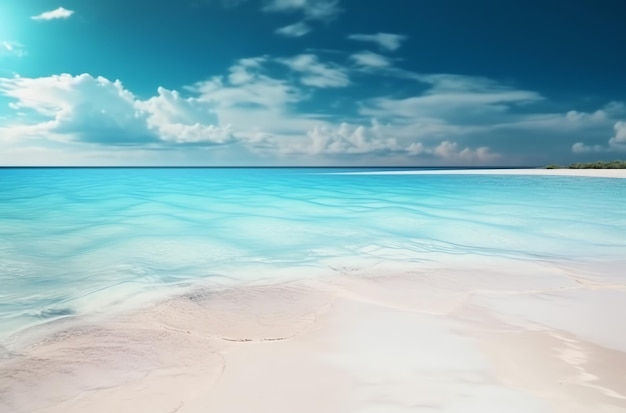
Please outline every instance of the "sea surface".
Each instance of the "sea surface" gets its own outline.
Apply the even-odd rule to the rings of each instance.
[[[542,176],[375,174],[382,170],[281,168],[274,169],[166,168],[0,168],[0,347],[10,348],[25,330],[60,319],[93,316],[149,303],[198,283],[221,285],[288,280],[304,277],[330,277],[353,268],[399,265],[413,268],[494,257],[576,263],[622,260],[626,253],[626,179]]]

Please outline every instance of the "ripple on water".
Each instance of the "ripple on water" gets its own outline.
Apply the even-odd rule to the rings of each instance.
[[[383,262],[422,266],[459,258],[504,257],[513,259],[578,260],[618,257],[626,250],[626,210],[621,207],[626,196],[626,181],[542,176],[333,175],[322,170],[218,169],[4,169],[0,171],[0,339],[17,329],[47,321],[99,312],[147,299],[195,281],[238,282],[324,273],[336,268],[361,268]]]

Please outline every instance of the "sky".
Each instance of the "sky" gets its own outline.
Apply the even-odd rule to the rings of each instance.
[[[626,4],[621,0],[510,0],[104,0],[0,0],[0,166],[36,165],[293,166],[534,166],[626,158]]]

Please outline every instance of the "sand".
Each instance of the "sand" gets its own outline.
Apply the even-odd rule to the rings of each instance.
[[[341,174],[409,174],[432,175],[520,175],[547,176],[563,176],[582,177],[605,178],[626,178],[626,169],[550,169],[539,168],[535,169],[482,169],[460,170],[428,170],[386,171],[364,172],[345,172]]]
[[[500,257],[482,257],[447,262],[445,266],[414,265],[331,268],[327,277],[278,283],[264,282],[228,287],[202,286],[153,305],[102,320],[75,319],[53,326],[45,339],[22,345],[0,359],[0,412],[22,413],[101,412],[225,413],[402,412],[626,412],[626,330],[623,325],[626,303],[625,261],[580,263],[514,260]],[[624,177],[625,171],[603,170],[532,170],[540,174],[580,174]]]
[[[397,271],[381,275],[367,268],[351,269],[327,278],[275,284],[266,283],[218,289],[203,288],[140,310],[95,323],[78,323],[12,355],[0,365],[0,412],[187,412],[487,412],[626,412],[626,335],[620,315],[626,313],[626,285],[595,280],[589,270],[538,262],[519,262],[515,270],[503,271],[501,258],[477,267]],[[589,309],[598,319],[580,317]],[[615,262],[611,269],[623,268],[624,262]]]

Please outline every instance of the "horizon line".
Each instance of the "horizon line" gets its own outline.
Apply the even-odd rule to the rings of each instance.
[[[18,165],[10,166],[4,166],[0,165],[0,169],[359,169],[363,168],[372,169],[387,169],[391,168],[396,169],[531,169],[542,168],[546,166],[529,165],[509,166],[158,166],[154,165],[148,166],[140,166],[136,165],[124,166],[77,166],[73,165],[63,166],[44,165],[40,166],[22,166]]]

